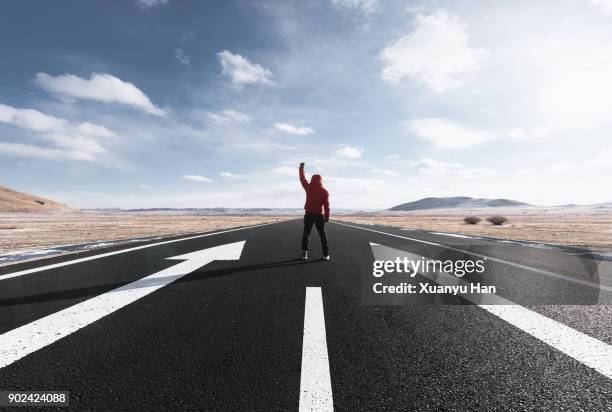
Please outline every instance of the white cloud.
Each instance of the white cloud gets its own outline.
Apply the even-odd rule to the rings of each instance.
[[[400,157],[399,154],[389,154],[384,157],[384,159],[390,160],[397,159]]]
[[[612,104],[612,75],[612,50],[607,46],[601,46],[601,50],[591,55],[583,55],[576,52],[567,51],[566,54],[573,56],[573,61],[566,64],[570,65],[562,71],[551,73],[547,89],[540,98],[539,104],[546,106],[544,110],[551,113],[555,116],[554,122],[577,122],[588,125],[600,119],[609,119],[609,109]]]
[[[250,62],[247,58],[239,54],[234,54],[226,50],[225,50],[217,54],[218,59],[222,67],[222,74],[229,76],[234,87],[239,88],[245,85],[254,84],[271,84],[272,72],[260,65]]]
[[[248,122],[252,120],[252,116],[249,114],[234,110],[222,110],[224,111],[214,113],[212,112],[207,112],[206,114],[207,118],[216,123],[222,124],[233,123],[243,123]]]
[[[530,129],[516,128],[508,131],[507,136],[513,138],[521,139],[540,138],[546,136],[551,132],[547,128],[541,127],[535,127]]]
[[[461,125],[444,119],[436,118],[426,118],[422,119],[415,119],[410,124],[411,130],[419,137],[433,143],[436,148],[445,149],[452,149],[466,147],[486,142],[496,138],[493,134],[486,131],[469,129]]]
[[[295,126],[291,124],[285,123],[275,123],[276,129],[288,134],[305,136],[314,133],[314,131],[312,128],[303,126]]]
[[[564,173],[568,171],[574,167],[574,164],[571,162],[561,162],[559,163],[550,165],[546,167],[546,170],[551,173]]]
[[[151,186],[145,184],[141,184],[140,183],[139,188],[144,189],[151,189]]]
[[[339,159],[335,157],[323,157],[321,158],[315,158],[309,163],[306,165],[312,165],[318,171],[336,171],[350,166],[354,166],[354,162],[349,159]]]
[[[55,76],[51,76],[45,73],[38,73],[35,80],[37,84],[45,90],[53,94],[63,97],[99,101],[107,103],[119,103],[128,105],[150,114],[158,116],[165,116],[166,112],[152,103],[148,96],[134,85],[109,74],[92,73],[89,79],[82,78],[75,75],[69,74]]]
[[[94,155],[87,152],[75,150],[66,150],[51,148],[40,147],[26,144],[0,142],[0,154],[27,158],[42,159],[52,159],[56,160],[61,159],[73,160],[92,161],[96,160]]]
[[[181,48],[176,48],[174,54],[175,58],[181,63],[185,65],[190,66],[191,64],[191,56],[185,53]]]
[[[298,171],[297,167],[281,166],[269,170],[272,172],[279,175],[286,176],[297,176],[298,172]]]
[[[363,149],[346,145],[339,145],[339,148],[335,151],[333,153],[334,155],[345,158],[352,159],[356,159],[361,157],[363,153]]]
[[[137,0],[139,5],[144,8],[149,9],[157,8],[163,5],[169,4],[169,0]]]
[[[603,14],[607,15],[611,15],[612,13],[612,0],[590,0],[589,3],[591,5],[598,8]]]
[[[390,169],[373,169],[372,172],[378,174],[389,176],[397,176],[400,174]]]
[[[212,182],[212,180],[204,176],[196,175],[185,175],[181,177],[185,180],[186,180],[194,182]]]
[[[496,175],[495,171],[485,168],[466,168],[457,170],[452,174],[452,178],[459,180],[471,180],[488,178],[493,177]]]
[[[225,178],[236,179],[240,178],[241,176],[237,174],[235,174],[231,172],[225,171],[227,172],[221,172],[220,175],[221,176]]]
[[[452,170],[455,170],[464,166],[458,163],[451,163],[439,161],[432,159],[427,158],[423,158],[417,163],[416,167],[420,172],[424,174],[436,176],[445,174]]]
[[[428,158],[423,158],[416,165],[417,170],[425,175],[438,176],[448,175],[453,179],[463,181],[494,177],[497,173],[491,169],[478,167],[467,168],[463,165],[459,163],[453,163],[440,161]]]
[[[62,150],[46,149],[47,156],[41,151],[36,151],[32,149],[19,146],[12,146],[12,154],[26,156],[29,153],[37,153],[39,157],[56,158],[65,158],[79,160],[95,160],[96,156],[107,151],[99,142],[100,139],[117,138],[117,134],[103,126],[87,122],[78,123],[70,122],[65,119],[49,115],[33,109],[14,108],[0,103],[0,123],[8,124],[34,132],[36,136],[53,143]]]
[[[461,148],[481,144],[501,137],[517,139],[537,139],[550,135],[549,129],[539,126],[527,129],[519,128],[515,128],[503,133],[495,133],[485,130],[472,129],[462,125],[445,119],[437,118],[424,118],[422,119],[416,119],[410,122],[409,129],[419,137],[433,143],[436,148],[443,149],[450,149]]]
[[[242,141],[230,142],[225,145],[224,149],[233,153],[237,151],[247,152],[252,153],[256,152],[259,153],[264,153],[268,154],[272,152],[281,151],[292,151],[296,149],[296,147],[290,145],[280,144],[273,142],[264,140],[260,141]]]
[[[4,104],[0,104],[0,122],[15,125],[19,127],[39,132],[52,132],[62,130],[68,126],[68,122],[64,119],[51,116],[33,109],[25,109],[15,108]]]
[[[332,0],[332,2],[335,6],[342,7],[350,9],[355,9],[359,10],[365,14],[365,15],[369,15],[375,12],[378,8],[379,0]]]
[[[415,18],[416,28],[410,33],[400,38],[381,52],[380,57],[383,64],[381,78],[388,83],[395,86],[406,78],[415,78],[437,92],[443,92],[449,89],[462,85],[469,75],[480,69],[482,59],[485,54],[484,50],[472,48],[468,44],[467,25],[454,16],[449,16],[445,11],[441,11],[428,15],[417,14]]]
[[[593,165],[597,167],[606,168],[612,168],[612,150],[605,150],[602,152],[590,162]]]
[[[530,168],[523,168],[518,170],[514,173],[518,176],[532,176],[535,172],[536,171]]]
[[[376,201],[380,201],[386,205],[389,200],[387,197],[390,186],[383,179],[369,178],[343,177],[330,176],[324,175],[323,180],[325,186],[330,193],[332,210],[339,207],[358,208],[357,203],[357,199],[365,198]]]

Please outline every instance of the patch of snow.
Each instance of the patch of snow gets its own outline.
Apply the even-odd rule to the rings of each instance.
[[[481,237],[475,236],[466,235],[450,233],[440,232],[429,232],[432,234],[446,236],[459,238],[474,239],[482,239]]]

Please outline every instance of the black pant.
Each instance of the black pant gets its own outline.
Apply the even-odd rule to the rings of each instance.
[[[306,251],[309,250],[308,246],[310,233],[314,224],[318,232],[321,242],[324,256],[329,254],[329,249],[327,237],[325,231],[325,225],[324,216],[321,214],[306,212],[304,218],[304,225],[302,241],[302,250]]]

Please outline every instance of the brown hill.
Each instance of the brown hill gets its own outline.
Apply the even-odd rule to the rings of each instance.
[[[64,213],[76,212],[76,210],[56,201],[33,195],[16,191],[0,185],[0,212],[10,212],[35,213],[39,212]]]

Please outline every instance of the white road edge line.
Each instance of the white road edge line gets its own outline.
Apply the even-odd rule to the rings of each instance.
[[[26,275],[38,272],[70,265],[93,260],[120,254],[148,248],[157,246],[206,237],[237,231],[265,226],[275,224],[281,222],[270,222],[272,223],[267,223],[249,226],[209,233],[171,240],[124,249],[85,257],[52,264],[0,275],[0,280],[3,280]]]
[[[240,241],[168,258],[174,260],[184,260],[182,262],[133,282],[29,323],[0,335],[0,368],[5,367],[28,355],[45,347],[114,312],[146,296],[215,260],[236,260],[240,258],[245,242]]]
[[[545,270],[536,268],[505,260],[465,250],[448,246],[441,244],[385,232],[375,230],[334,221],[331,223],[372,232],[422,243],[445,248],[454,251],[475,256],[500,263],[531,271],[542,274],[547,276],[565,280],[574,283],[605,291],[612,292],[612,286],[603,285],[587,281],[566,276]]]
[[[576,330],[564,324],[521,306],[510,300],[495,294],[489,295],[460,294],[463,298],[556,349],[609,378],[612,379],[612,346]],[[438,273],[420,272],[419,274],[441,285],[452,286],[469,286],[469,282],[448,273]],[[422,256],[370,242],[370,246],[376,258],[378,250],[388,249],[409,256],[428,259]]]
[[[307,287],[306,291],[302,356],[299,409],[300,412],[324,411],[333,411],[333,400],[327,348],[323,301],[320,287]]]

